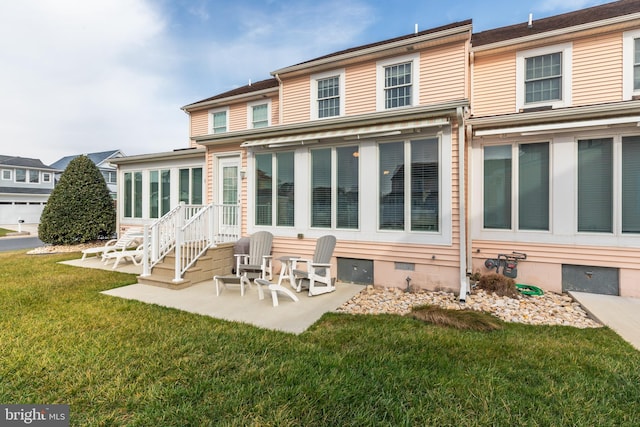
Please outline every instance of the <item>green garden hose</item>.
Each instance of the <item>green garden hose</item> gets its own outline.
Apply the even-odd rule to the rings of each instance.
[[[543,290],[535,286],[531,285],[519,284],[515,285],[519,292],[524,295],[535,296],[539,296],[544,294]]]

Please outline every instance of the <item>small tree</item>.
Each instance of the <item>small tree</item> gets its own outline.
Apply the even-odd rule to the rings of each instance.
[[[115,232],[116,216],[116,211],[104,178],[95,164],[86,156],[78,156],[69,163],[51,194],[41,216],[38,232],[41,240],[46,243],[55,244],[74,244],[87,242],[106,236],[111,236]]]

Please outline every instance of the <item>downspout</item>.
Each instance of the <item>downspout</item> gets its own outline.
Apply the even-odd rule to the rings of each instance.
[[[276,72],[275,77],[278,82],[279,86],[279,105],[278,120],[278,124],[283,124],[283,83],[279,76]]]
[[[458,189],[459,199],[459,228],[460,232],[459,243],[459,263],[460,285],[459,302],[466,302],[466,297],[469,292],[469,279],[467,276],[467,247],[466,224],[466,193],[465,164],[465,152],[466,148],[465,137],[465,111],[464,107],[457,107],[458,135],[458,179],[459,185]]]

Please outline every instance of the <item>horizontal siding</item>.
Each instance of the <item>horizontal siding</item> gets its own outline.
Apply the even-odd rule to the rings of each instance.
[[[303,76],[285,80],[283,83],[283,96],[285,100],[283,107],[283,111],[282,124],[296,123],[309,121],[310,117],[310,76]]]
[[[273,96],[275,97],[271,97],[271,125],[274,126],[279,124],[280,122],[279,118],[280,112],[280,107],[279,96]]]
[[[622,101],[622,56],[622,33],[604,35],[599,37],[580,40],[573,43],[572,103],[575,106],[618,101]]]
[[[465,88],[466,84],[465,77],[466,73],[465,46],[464,42],[453,45],[448,45],[432,49],[422,52],[420,62],[420,75],[421,79],[420,86],[420,104],[425,105],[465,98]]]
[[[208,110],[200,110],[202,111],[190,112],[190,134],[192,137],[205,135],[209,133],[208,124]]]
[[[247,103],[241,103],[230,106],[229,111],[229,116],[228,120],[229,124],[229,131],[233,131],[244,130],[248,128],[247,123]]]
[[[475,259],[493,258],[499,253],[509,253],[513,251],[527,253],[527,261],[552,264],[570,264],[622,268],[640,270],[640,248],[605,247],[570,245],[536,244],[518,243],[507,241],[492,241],[474,240],[472,244],[473,248],[472,252]]]
[[[459,252],[450,246],[437,246],[379,243],[359,241],[345,241],[338,239],[334,253],[334,257],[361,259],[390,262],[399,262],[432,265],[443,267],[458,267]],[[273,255],[274,259],[286,255],[295,254],[303,258],[312,258],[315,247],[315,239],[289,239],[274,237]]]
[[[375,90],[376,84],[376,68],[375,63],[370,62],[348,67],[345,71],[345,114],[352,115],[368,113],[376,111],[376,94]]]
[[[472,103],[473,115],[478,116],[511,113],[515,111],[516,99],[516,63],[515,52],[509,52],[498,55],[477,57],[475,61],[474,68],[472,91]]]

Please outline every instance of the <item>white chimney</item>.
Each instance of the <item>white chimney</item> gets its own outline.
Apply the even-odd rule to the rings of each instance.
[[[533,14],[531,12],[529,15],[528,26],[528,28],[532,28],[533,23],[532,25]]]

